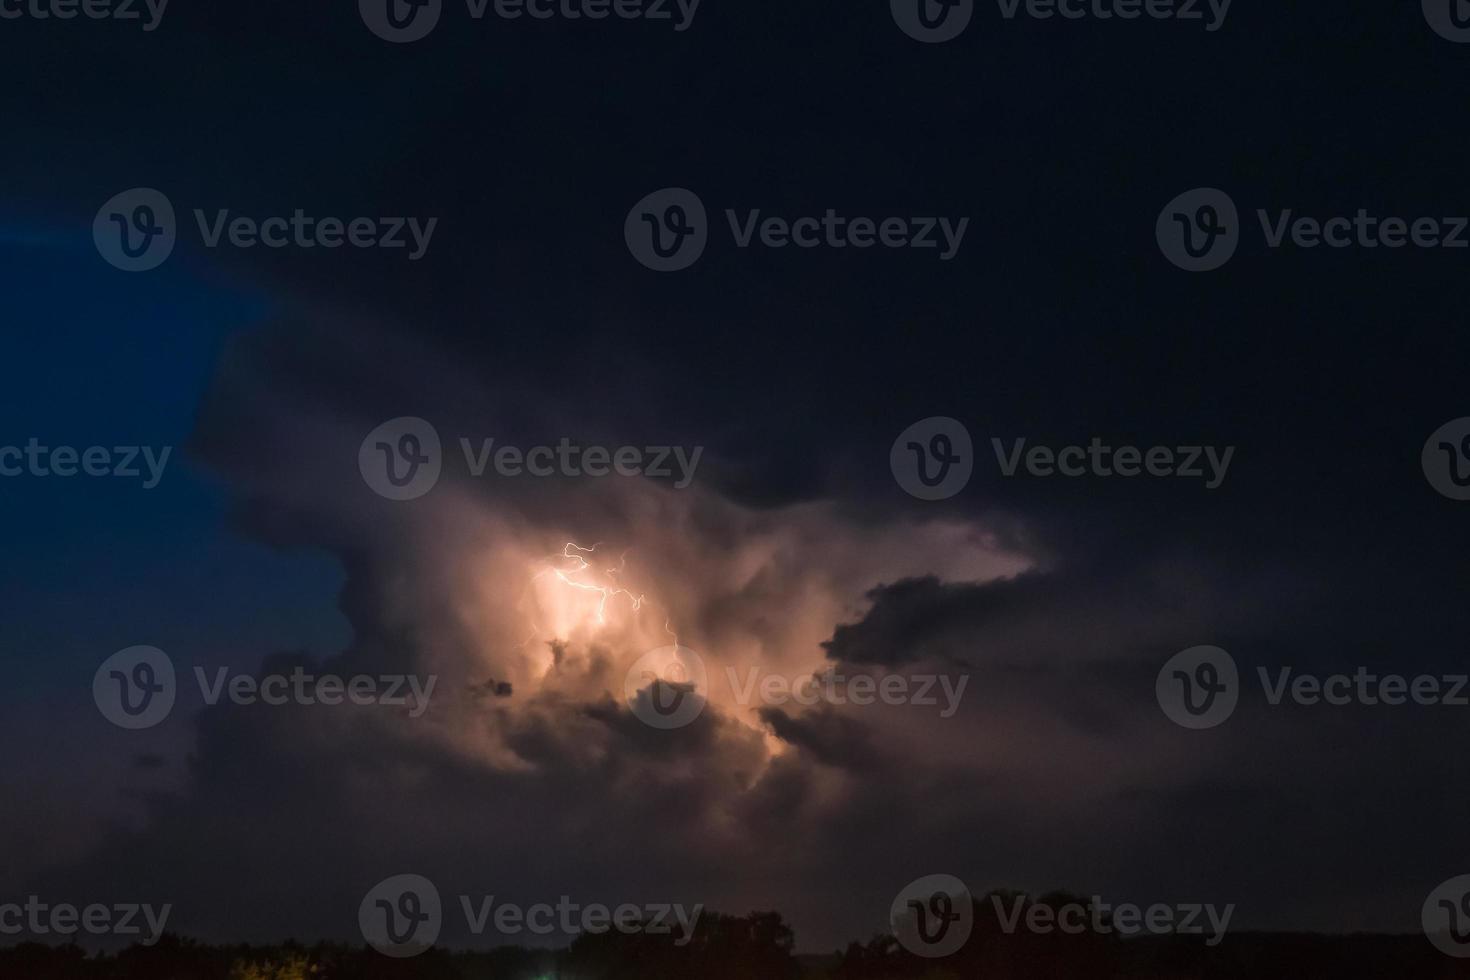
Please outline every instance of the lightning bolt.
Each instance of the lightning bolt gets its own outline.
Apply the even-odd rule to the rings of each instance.
[[[525,614],[525,606],[532,585],[546,576],[554,576],[555,580],[570,588],[597,594],[598,598],[595,620],[599,626],[606,625],[608,600],[620,597],[626,598],[631,612],[639,613],[649,600],[645,593],[635,591],[625,586],[621,579],[627,570],[627,559],[630,549],[625,549],[620,555],[616,565],[594,568],[594,560],[602,546],[600,542],[587,548],[570,541],[563,546],[562,551],[543,559],[548,564],[532,577],[517,604],[517,609]],[[514,648],[521,649],[543,635],[541,628],[532,621],[530,635]],[[678,645],[678,635],[672,627],[669,618],[665,616],[664,629]],[[607,584],[598,584],[596,578],[600,573]]]
[[[622,587],[601,586],[575,580],[572,576],[580,573],[591,567],[591,562],[584,556],[593,554],[601,544],[595,544],[590,548],[584,548],[568,541],[559,557],[575,563],[569,568],[550,569],[560,581],[574,588],[600,594],[597,613],[597,623],[605,624],[606,605],[609,598],[623,594],[630,598],[632,611],[640,611],[645,597],[642,593],[636,594]],[[605,570],[609,578],[614,578],[626,568],[626,549],[618,567]]]

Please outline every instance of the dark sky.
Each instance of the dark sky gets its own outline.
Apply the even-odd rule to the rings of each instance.
[[[455,0],[428,39],[394,46],[369,33],[352,4],[171,2],[157,31],[109,21],[0,20],[1,445],[174,445],[177,458],[157,489],[95,479],[1,478],[0,894],[173,901],[177,928],[209,940],[354,936],[358,899],[387,874],[420,871],[454,892],[780,908],[809,950],[881,930],[892,895],[920,874],[954,873],[973,888],[1071,889],[1148,900],[1236,902],[1241,927],[1416,930],[1423,895],[1464,868],[1466,707],[1270,707],[1250,693],[1226,726],[1192,733],[1170,724],[1153,697],[1156,670],[1180,649],[1216,644],[1243,670],[1464,672],[1470,506],[1435,493],[1419,464],[1426,437],[1466,410],[1465,250],[1266,248],[1255,211],[1448,217],[1470,213],[1463,96],[1470,51],[1431,32],[1416,4],[1281,5],[1237,0],[1221,30],[1172,21],[1005,20],[992,3],[951,43],[920,45],[899,31],[886,4],[702,2],[693,23],[472,20]],[[664,739],[617,704],[626,649],[589,647],[590,671],[569,688],[537,690],[502,641],[524,555],[562,535],[625,549],[684,614],[680,637],[712,660],[814,665],[857,658],[970,672],[969,693],[954,720],[883,709],[709,716]],[[328,710],[185,706],[155,730],[123,733],[97,715],[90,680],[107,655],[136,643],[162,647],[177,661],[254,673],[309,658],[325,671],[438,671],[451,702],[429,726],[342,723]],[[696,486],[447,479],[429,498],[396,505],[369,494],[355,466],[359,440],[382,420],[431,418],[444,436],[706,447]],[[439,218],[422,261],[393,251],[203,248],[191,209]],[[1227,481],[1000,478],[990,438],[1066,446],[1096,437],[1118,444],[1236,446]],[[970,218],[961,252],[736,249],[725,211]],[[90,230],[101,203],[133,186],[162,189],[180,212],[180,245],[159,270],[127,275],[100,260]],[[664,186],[694,189],[711,213],[711,244],[693,269],[660,275],[635,263],[622,238],[629,207]],[[930,415],[961,419],[976,441],[976,475],[961,495],[931,504],[903,494],[886,463],[897,433]],[[1240,207],[1245,239],[1224,269],[1189,275],[1159,254],[1154,219],[1177,193],[1222,187]],[[470,687],[514,673],[515,696],[487,706]]]

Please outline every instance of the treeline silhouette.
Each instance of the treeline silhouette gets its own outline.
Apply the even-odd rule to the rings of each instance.
[[[508,946],[484,952],[451,952],[435,949],[410,959],[390,959],[365,946],[288,943],[270,947],[209,946],[168,934],[151,946],[133,946],[113,954],[89,955],[79,947],[26,943],[0,951],[0,980],[621,980],[998,980],[1385,980],[1446,980],[1470,977],[1470,961],[1444,956],[1421,935],[1230,934],[1212,948],[1201,935],[1123,939],[1111,931],[1095,931],[1090,922],[1083,933],[1003,931],[990,898],[1060,908],[1086,899],[1058,892],[1033,899],[1015,892],[995,892],[973,902],[973,931],[962,949],[944,958],[923,958],[905,950],[893,936],[881,935],[826,956],[796,956],[793,932],[777,912],[756,912],[741,917],[705,912],[689,944],[676,947],[670,936],[612,932],[581,935],[565,948],[545,950]]]

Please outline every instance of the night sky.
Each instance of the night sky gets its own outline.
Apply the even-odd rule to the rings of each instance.
[[[1463,306],[1470,249],[1269,246],[1256,215],[1451,217],[1470,214],[1463,94],[1470,49],[1435,34],[1416,3],[1293,5],[1235,0],[1225,21],[1011,19],[984,2],[959,38],[923,45],[899,30],[888,4],[701,2],[686,31],[673,21],[473,18],[454,0],[427,38],[398,45],[374,36],[352,4],[171,2],[156,29],[110,20],[0,19],[0,446],[173,446],[162,481],[26,475],[0,477],[0,900],[172,902],[171,929],[212,942],[358,938],[358,902],[382,878],[412,871],[454,894],[782,910],[804,950],[823,951],[887,928],[892,897],[916,877],[951,873],[970,886],[1236,904],[1235,929],[1417,932],[1425,895],[1469,868],[1461,841],[1470,793],[1460,760],[1470,707],[1268,704],[1255,670],[1448,676],[1468,672],[1470,504],[1435,492],[1420,459],[1431,432],[1470,413]],[[303,665],[319,674],[435,674],[434,705],[420,718],[393,709],[203,704],[192,669],[264,676]],[[792,675],[823,669],[969,677],[953,716],[912,705],[735,705],[725,669]],[[969,219],[959,249],[737,247],[725,213]],[[428,249],[207,247],[192,213],[286,216],[437,218]],[[694,478],[470,475],[459,438],[503,444],[703,447]],[[1003,476],[991,439],[1033,446],[1235,447],[1225,479]],[[668,634],[703,657],[719,690],[695,722],[667,732],[643,723],[624,697],[624,671]],[[181,672],[179,704],[161,725],[126,732],[99,713],[91,683],[104,659],[136,644],[165,650]],[[1154,679],[1171,656],[1204,644],[1230,652],[1245,683],[1235,715],[1219,727],[1187,731],[1160,711]],[[139,186],[164,192],[178,213],[178,246],[156,270],[130,274],[104,262],[91,233],[103,202]],[[1221,269],[1187,273],[1161,255],[1154,224],[1170,199],[1199,186],[1225,190],[1239,209],[1239,249]],[[358,468],[364,436],[401,416],[428,419],[443,440],[444,474],[429,494],[398,502],[374,493]],[[689,269],[657,273],[631,255],[623,231],[633,205],[662,188],[689,188],[707,208],[708,247]],[[900,432],[932,416],[959,420],[973,439],[973,477],[955,496],[929,502],[903,491],[888,461]],[[601,624],[573,591],[546,597],[569,541],[626,567]],[[445,945],[488,944],[449,921]]]

